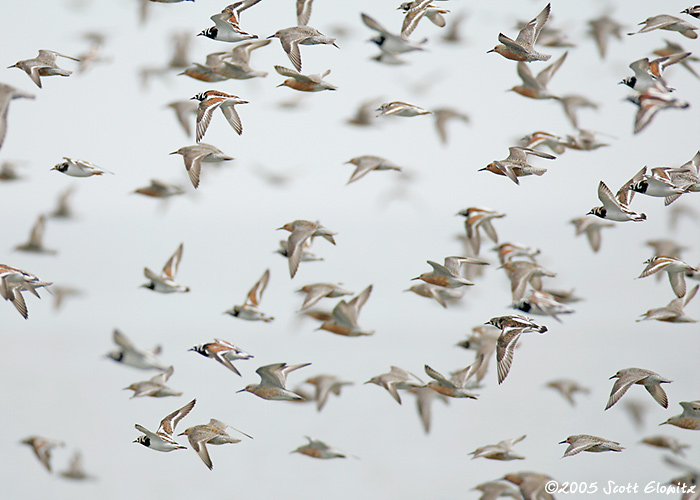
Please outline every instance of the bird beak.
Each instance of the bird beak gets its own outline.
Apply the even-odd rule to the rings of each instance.
[[[618,375],[614,375],[610,377],[609,380],[611,380],[618,377],[616,376]]]
[[[495,49],[494,49],[487,51],[487,53],[490,53],[495,52]]]
[[[267,37],[266,38],[266,39],[270,39],[275,38],[275,37],[274,33],[273,35],[271,35]]]
[[[245,392],[246,390],[245,388],[237,391],[235,392],[238,393]]]
[[[558,443],[560,444],[567,444],[567,441],[565,440],[560,442]]]

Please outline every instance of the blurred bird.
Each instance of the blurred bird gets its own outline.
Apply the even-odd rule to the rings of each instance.
[[[390,366],[390,372],[376,376],[365,382],[365,384],[372,383],[386,389],[393,398],[400,404],[402,403],[398,390],[402,390],[423,387],[424,383],[415,375],[401,368],[394,366]]]
[[[446,288],[445,287],[428,283],[421,283],[412,286],[404,291],[410,291],[420,296],[433,299],[439,303],[442,307],[447,308],[447,302],[458,301],[463,295],[462,289]]]
[[[85,472],[82,461],[82,455],[80,451],[76,450],[73,455],[69,463],[68,469],[64,470],[59,473],[64,478],[78,481],[85,480],[89,480],[94,478]]]
[[[31,446],[36,456],[45,468],[50,472],[52,472],[51,463],[51,453],[54,448],[64,446],[64,443],[60,441],[52,440],[36,436],[31,436],[22,440],[21,443]]]
[[[189,115],[197,115],[198,105],[192,102],[192,100],[181,100],[179,101],[174,101],[167,104],[168,107],[174,110],[178,121],[188,137],[191,135],[191,120],[189,119]]]
[[[688,38],[695,39],[699,36],[695,32],[696,28],[691,24],[679,18],[669,15],[662,14],[648,18],[644,21],[640,22],[639,25],[644,25],[639,31],[628,33],[630,35],[644,33],[658,29],[663,29],[669,31],[676,31]]]
[[[666,449],[677,455],[684,456],[684,449],[690,447],[690,445],[681,443],[676,439],[670,436],[656,435],[642,439],[641,442],[645,444],[659,448]]]
[[[528,295],[523,297],[520,301],[514,301],[513,307],[526,313],[532,314],[547,315],[560,322],[559,314],[567,314],[575,312],[570,307],[557,301],[555,297],[548,293],[537,289],[530,289]]]
[[[56,208],[53,212],[49,213],[49,217],[55,218],[68,219],[73,218],[73,211],[69,201],[75,191],[74,187],[71,186],[66,189],[59,195]]]
[[[340,396],[342,387],[355,384],[354,382],[344,381],[333,375],[322,374],[307,379],[306,383],[313,385],[315,388],[315,394],[313,399],[316,403],[317,411],[321,411],[325,405],[331,392],[336,396]]]
[[[594,37],[599,51],[600,57],[604,59],[606,56],[609,39],[612,35],[620,41],[622,38],[622,30],[624,26],[611,18],[609,15],[604,15],[598,18],[589,20],[588,23],[590,27],[589,33]]]
[[[358,322],[358,318],[360,311],[369,297],[372,290],[372,285],[370,285],[348,302],[341,300],[334,308],[332,312],[332,318],[321,325],[318,329],[327,331],[339,335],[351,337],[373,335],[374,331],[366,330],[359,326]]]
[[[0,148],[2,147],[7,130],[7,118],[10,102],[14,99],[21,98],[34,99],[35,95],[28,94],[20,91],[12,86],[0,83]],[[7,162],[3,163],[4,180],[11,180],[7,175],[8,167],[5,166],[9,163]]]
[[[307,294],[299,311],[305,311],[309,309],[325,297],[334,298],[352,294],[353,293],[340,287],[340,285],[329,283],[317,283],[304,286],[300,289],[296,292]]]
[[[513,451],[513,446],[524,439],[525,439],[526,435],[518,437],[518,438],[503,440],[494,445],[489,445],[477,448],[478,449],[468,454],[473,455],[471,459],[482,458],[480,457],[493,460],[506,461],[524,459],[524,456],[517,454]]]
[[[563,398],[567,400],[572,406],[575,406],[574,394],[580,392],[586,394],[590,394],[590,389],[579,384],[577,381],[569,379],[556,379],[558,380],[553,380],[547,383],[546,386],[555,390],[561,394]]]
[[[624,449],[619,443],[595,436],[587,435],[573,435],[558,444],[570,444],[562,457],[567,457],[575,455],[583,451],[592,452],[598,452],[613,451],[618,452]]]
[[[435,124],[438,136],[442,144],[447,144],[448,140],[447,131],[447,122],[455,120],[460,120],[465,123],[469,123],[470,120],[468,115],[452,108],[443,108],[432,109],[432,112],[435,119]]]
[[[46,223],[46,218],[42,213],[39,217],[32,228],[28,242],[20,245],[15,246],[15,250],[26,252],[41,254],[57,254],[56,250],[46,248],[43,244],[43,239]]]
[[[433,113],[415,105],[399,101],[394,101],[392,102],[384,103],[375,110],[378,112],[377,116],[394,116],[411,117],[429,114]]]
[[[691,291],[686,293],[684,297],[679,298],[675,298],[664,307],[657,308],[648,310],[642,317],[636,320],[637,322],[647,320],[654,320],[672,323],[694,323],[698,321],[685,315],[684,310],[685,306],[693,299],[697,292],[700,285],[696,285]]]
[[[338,234],[327,229],[318,222],[313,222],[305,220],[295,220],[277,229],[291,231],[287,241],[287,255],[289,263],[290,276],[293,278],[297,271],[303,252],[303,247],[306,241],[314,237],[322,237],[335,245],[333,236]]]
[[[584,216],[569,221],[576,226],[576,236],[583,234],[585,234],[591,248],[594,252],[598,252],[600,250],[601,242],[601,235],[600,231],[604,228],[609,227],[614,227],[614,224],[600,221],[593,217]]]
[[[404,34],[403,32],[397,35],[387,31],[384,27],[371,17],[364,13],[361,13],[361,19],[366,26],[379,34],[370,40],[381,49],[381,54],[377,58],[378,61],[391,64],[402,63],[398,55],[408,52],[419,50],[424,50],[422,46],[427,40],[419,42],[415,42],[409,39],[409,35]]]
[[[542,286],[541,278],[544,276],[551,277],[556,277],[556,273],[552,272],[533,262],[523,261],[513,261],[505,263],[501,266],[506,272],[511,283],[512,302],[517,303],[523,299],[528,283],[536,290],[541,290]]]
[[[305,437],[309,442],[305,445],[298,447],[290,453],[300,453],[314,458],[321,459],[346,458],[346,455],[332,448],[323,442],[318,440],[314,440],[309,437]]]
[[[172,375],[175,369],[171,366],[168,369],[156,375],[147,381],[143,381],[130,384],[128,387],[124,388],[124,390],[132,390],[134,392],[131,398],[144,397],[152,397],[156,398],[172,396],[181,396],[183,392],[178,392],[174,391],[165,385],[165,384]]]
[[[687,52],[680,44],[666,40],[665,39],[666,46],[662,48],[654,50],[653,53],[661,57],[671,56],[675,54]],[[700,58],[691,55],[682,59],[679,64],[686,68],[691,74],[700,79],[700,75],[690,66],[690,61],[696,62],[700,61]]]
[[[316,92],[326,90],[337,90],[337,87],[327,82],[323,81],[323,78],[329,74],[331,70],[327,70],[321,74],[305,75],[291,69],[276,65],[275,69],[279,74],[288,78],[277,87],[286,86],[295,90],[306,92]]]
[[[363,155],[351,159],[344,163],[354,164],[356,168],[347,183],[349,184],[358,180],[370,172],[373,171],[388,170],[401,171],[404,169],[390,161],[380,157],[371,155]]]
[[[137,189],[132,192],[154,198],[167,198],[172,196],[181,195],[185,193],[184,189],[178,185],[169,183],[155,179],[150,179],[150,185]]]
[[[597,110],[599,105],[584,96],[578,95],[566,95],[561,97],[553,96],[563,107],[564,111],[572,126],[578,130],[578,109],[583,108],[589,108]]]
[[[480,366],[482,360],[477,360],[473,365],[464,370],[459,371],[455,376],[449,379],[429,366],[425,365],[425,371],[428,376],[433,379],[427,383],[425,387],[427,387],[444,396],[452,398],[462,398],[477,399],[477,395],[472,393],[467,390],[469,380]]]
[[[159,276],[148,268],[144,268],[144,274],[151,282],[140,286],[160,293],[189,292],[189,287],[179,285],[174,281],[176,276],[183,251],[183,243],[181,243],[173,255],[169,258]]]
[[[151,350],[141,350],[136,348],[127,337],[122,334],[118,329],[113,330],[113,340],[118,347],[118,350],[110,352],[106,356],[119,363],[136,368],[143,369],[151,369],[166,370],[166,368],[157,358],[161,351],[161,347],[157,346]]]
[[[507,215],[487,208],[473,207],[469,207],[455,214],[465,217],[465,227],[467,238],[475,254],[478,255],[480,250],[480,244],[481,240],[480,233],[482,227],[486,234],[494,243],[498,244],[498,236],[491,222],[492,219],[501,218]]]
[[[522,81],[522,85],[515,86],[509,89],[525,97],[533,99],[548,99],[556,97],[547,90],[548,83],[564,62],[568,54],[568,50],[557,60],[542,70],[534,77],[528,65],[522,61],[517,63],[517,73]]]
[[[373,124],[376,117],[374,113],[375,108],[381,103],[381,99],[375,98],[361,102],[354,116],[346,120],[346,123],[357,126],[369,126]]]
[[[495,481],[488,481],[480,484],[471,489],[476,490],[483,492],[479,500],[495,500],[496,498],[508,496],[517,500],[522,500],[523,498],[519,490],[507,483],[499,480]]]
[[[269,281],[270,274],[269,269],[266,269],[261,277],[253,286],[248,293],[245,301],[243,305],[234,305],[232,309],[225,311],[225,313],[238,318],[251,321],[255,321],[272,322],[274,318],[265,314],[258,309],[260,301]]]

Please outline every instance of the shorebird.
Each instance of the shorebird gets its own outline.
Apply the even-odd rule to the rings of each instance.
[[[338,234],[327,229],[318,222],[313,222],[305,220],[295,220],[277,229],[291,231],[287,241],[287,255],[289,263],[290,276],[293,278],[297,271],[303,252],[303,247],[307,240],[314,237],[322,237],[335,245],[333,236]]]
[[[642,443],[659,448],[666,449],[677,455],[684,456],[684,449],[691,446],[687,444],[683,444],[676,439],[670,436],[658,435],[654,435],[641,440]]]
[[[206,446],[208,444],[213,445],[234,444],[240,442],[240,439],[234,438],[225,431],[230,426],[218,420],[211,418],[208,424],[201,424],[185,429],[186,430],[178,435],[186,435],[193,450],[197,453],[209,470],[213,470],[213,465]],[[251,436],[239,430],[234,428],[238,432],[251,439]]]
[[[309,26],[296,26],[279,30],[274,34],[266,38],[278,38],[284,50],[297,71],[301,71],[302,65],[299,47],[300,44],[305,45],[328,44],[338,48],[335,42],[335,38],[328,37],[324,35],[316,29]]]
[[[183,243],[181,243],[173,255],[169,258],[159,276],[148,268],[144,268],[144,275],[150,282],[140,286],[160,293],[189,292],[189,287],[179,285],[174,281],[176,276],[183,251]]]
[[[67,479],[79,481],[82,480],[89,480],[94,478],[85,472],[82,461],[82,455],[80,451],[76,450],[71,458],[67,469],[59,472],[61,476]]]
[[[169,154],[178,154],[182,155],[187,173],[195,189],[199,186],[201,171],[201,162],[214,163],[220,163],[218,162],[233,160],[234,158],[226,155],[216,147],[201,142],[195,145],[183,147]]]
[[[633,212],[628,208],[634,194],[629,188],[634,179],[622,185],[614,197],[610,190],[604,182],[600,181],[598,188],[598,198],[604,205],[592,208],[586,215],[594,215],[603,219],[621,222],[629,221],[640,222],[646,220],[646,214]]]
[[[234,305],[232,309],[225,311],[225,313],[238,318],[251,321],[255,321],[272,322],[274,318],[265,314],[258,309],[260,301],[269,281],[270,274],[269,269],[266,269],[261,277],[253,286],[248,293],[245,301],[243,305]]]
[[[139,424],[135,424],[135,428],[144,434],[138,437],[134,442],[156,451],[164,452],[168,452],[179,449],[186,449],[186,447],[181,445],[175,441],[173,434],[174,430],[179,422],[192,410],[196,403],[196,398],[163,418],[160,423],[157,432],[154,433]]]
[[[483,260],[471,257],[450,256],[444,259],[444,266],[429,260],[426,262],[434,269],[430,272],[425,272],[412,280],[421,280],[427,283],[448,288],[457,288],[463,286],[467,286],[474,285],[474,283],[463,277],[461,273],[462,266],[465,264],[476,265],[489,265],[489,263]]]
[[[518,146],[509,147],[509,156],[503,160],[498,161],[494,161],[478,171],[489,171],[498,175],[506,176],[516,184],[520,184],[518,177],[533,175],[541,176],[546,173],[547,169],[530,165],[527,161],[527,156],[532,155],[548,159],[556,159],[556,156],[532,149]]]
[[[604,59],[606,57],[608,42],[611,35],[620,40],[622,39],[622,33],[623,25],[614,20],[606,14],[598,18],[589,20],[588,23],[590,27],[589,33],[594,37],[599,51],[600,57]]]
[[[507,59],[530,62],[539,60],[546,61],[550,59],[551,55],[540,54],[534,48],[541,31],[548,19],[552,5],[548,3],[546,7],[520,31],[515,41],[499,32],[498,40],[502,44],[487,52],[495,52],[500,54]]]
[[[219,107],[229,123],[239,136],[243,130],[241,120],[235,109],[235,105],[249,103],[235,95],[215,90],[209,90],[198,94],[190,99],[200,101],[198,108],[196,128],[196,142],[199,143],[203,137],[208,127],[214,112]]]
[[[431,114],[432,112],[415,105],[399,101],[394,101],[392,102],[384,103],[374,111],[378,112],[377,116],[391,116],[412,117],[422,115]]]
[[[637,368],[628,368],[619,371],[609,379],[617,379],[614,384],[607,404],[605,410],[613,406],[627,391],[633,384],[642,385],[662,407],[668,408],[668,400],[665,392],[660,384],[665,383],[671,383],[672,381],[661,376],[659,374],[649,370]]]
[[[226,7],[219,13],[213,15],[209,18],[214,22],[215,26],[205,29],[197,35],[202,36],[215,40],[227,42],[236,42],[258,38],[257,35],[250,34],[242,30],[239,25],[241,12],[258,3],[261,0],[245,0],[238,1]]]
[[[542,286],[541,278],[544,276],[549,277],[556,277],[556,273],[552,272],[533,262],[525,261],[513,261],[505,263],[501,266],[506,272],[511,282],[512,302],[517,303],[523,299],[528,283],[536,290],[541,290]]]
[[[285,363],[276,363],[259,367],[256,372],[260,377],[262,381],[258,384],[252,384],[248,385],[243,389],[236,392],[250,392],[263,399],[270,400],[303,400],[303,397],[289,390],[285,387],[288,374],[293,371],[310,365],[311,363],[292,365],[288,365]]]
[[[687,401],[678,403],[682,406],[683,410],[681,414],[671,417],[659,425],[669,424],[681,428],[692,430],[700,430],[700,400],[687,402]]]
[[[62,76],[66,77],[71,75],[73,71],[62,69],[55,63],[58,56],[73,60],[74,61],[79,61],[79,59],[50,50],[40,49],[36,58],[19,61],[13,65],[9,66],[8,68],[16,67],[23,70],[39,88],[42,88],[41,76]]]
[[[685,273],[689,271],[696,272],[699,270],[674,257],[662,256],[655,256],[643,262],[647,265],[638,278],[643,278],[662,271],[667,272],[671,286],[675,294],[679,298],[684,297],[686,290]]]
[[[498,383],[500,384],[504,381],[508,374],[512,363],[514,350],[522,333],[531,332],[535,331],[541,334],[547,332],[547,327],[538,325],[529,318],[518,315],[511,315],[492,318],[486,323],[501,329],[501,333],[498,338],[496,350],[496,355],[498,366]]]
[[[198,345],[191,348],[190,351],[194,351],[202,355],[213,359],[240,376],[242,375],[233,364],[232,361],[241,359],[246,360],[254,357],[226,340],[215,338],[213,342]]]
[[[374,331],[363,330],[358,323],[358,317],[361,309],[369,297],[373,287],[370,285],[348,302],[341,300],[334,308],[332,312],[332,318],[324,322],[318,329],[325,330],[338,335],[352,337],[373,335]]]
[[[36,289],[49,286],[53,283],[40,280],[37,276],[32,274],[10,266],[0,264],[0,297],[11,302],[22,316],[26,319],[28,318],[28,312],[22,292],[28,291],[37,297],[40,297]]]
[[[424,368],[427,375],[433,379],[425,386],[444,396],[452,398],[462,398],[477,399],[477,395],[472,393],[467,390],[467,383],[481,363],[477,360],[472,367],[471,365],[464,370],[458,371],[450,380],[426,364]]]
[[[407,52],[419,50],[424,50],[422,45],[427,41],[415,42],[409,39],[409,36],[403,32],[397,35],[392,33],[387,30],[379,23],[371,17],[364,13],[361,13],[362,22],[369,28],[379,33],[376,37],[370,40],[381,49],[381,54],[377,57],[377,61],[392,64],[399,64],[403,63],[399,57],[399,55]],[[413,23],[409,23],[409,28],[414,27]],[[419,20],[420,18],[413,17],[414,20]]]

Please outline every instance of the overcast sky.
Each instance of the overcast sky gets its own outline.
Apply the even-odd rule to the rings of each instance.
[[[687,247],[681,257],[692,266],[700,263],[699,221],[683,218],[674,232],[668,227],[672,207],[684,206],[700,214],[700,197],[691,193],[667,208],[661,199],[636,195],[631,207],[648,215],[644,223],[619,223],[603,232],[602,250],[595,254],[568,221],[599,205],[597,186],[602,179],[614,192],[643,166],[680,166],[700,149],[700,80],[678,65],[664,75],[689,109],[661,111],[641,134],[632,134],[636,106],[624,100],[631,90],[616,83],[631,74],[628,65],[671,40],[695,52],[698,43],[675,32],[653,32],[611,40],[603,61],[587,31],[587,21],[608,12],[631,32],[640,21],[661,13],[682,16],[685,1],[635,2],[633,8],[597,1],[582,5],[554,0],[548,25],[563,30],[574,47],[548,87],[555,95],[582,94],[599,104],[599,110],[580,110],[578,121],[610,146],[587,152],[568,150],[555,160],[533,159],[547,174],[523,178],[520,185],[479,169],[504,157],[520,137],[540,129],[560,135],[575,133],[557,101],[532,101],[507,90],[519,83],[515,63],[490,52],[500,31],[515,38],[517,21],[533,19],[545,2],[444,2],[448,24],[464,14],[459,45],[442,42],[444,32],[424,19],[411,38],[428,38],[425,51],[407,54],[405,66],[385,66],[369,59],[378,52],[359,16],[363,11],[396,33],[403,19],[394,2],[316,0],[309,25],[337,39],[338,46],[301,46],[303,73],[332,72],[325,78],[339,90],[305,95],[283,86],[273,65],[292,66],[277,40],[253,53],[251,67],[269,72],[265,79],[203,83],[172,71],[142,87],[140,68],[167,66],[174,32],[191,34],[190,60],[203,63],[207,53],[227,50],[233,45],[196,36],[226,4],[209,0],[150,5],[148,21],[140,25],[137,1],[8,2],[0,16],[3,68],[47,48],[76,57],[88,49],[85,32],[104,33],[106,62],[68,78],[43,78],[40,90],[18,69],[0,69],[0,81],[37,97],[12,101],[0,161],[17,161],[22,181],[0,184],[3,235],[0,262],[83,292],[55,312],[49,292],[39,300],[25,293],[30,318],[24,321],[9,302],[1,305],[0,391],[6,408],[0,435],[2,498],[107,499],[139,498],[164,499],[206,494],[224,498],[478,498],[473,486],[518,470],[540,471],[563,481],[664,482],[679,473],[661,462],[664,452],[638,443],[643,437],[661,433],[691,444],[686,460],[700,465],[698,433],[658,424],[681,411],[679,402],[700,399],[699,326],[635,321],[646,310],[665,305],[674,297],[666,278],[635,280],[653,253],[645,241],[670,237]],[[548,317],[533,317],[550,331],[523,335],[509,377],[499,387],[493,364],[478,399],[434,404],[432,432],[424,434],[410,394],[400,407],[382,388],[362,383],[397,364],[426,380],[425,363],[444,374],[471,364],[474,354],[454,345],[493,316],[511,314],[509,284],[485,238],[481,254],[492,263],[458,305],[448,308],[404,291],[434,261],[462,253],[463,219],[454,214],[471,206],[492,208],[508,215],[494,223],[501,242],[520,242],[542,250],[537,262],[558,274],[546,287],[575,290],[583,299],[560,324]],[[198,191],[191,187],[180,156],[167,154],[195,141],[186,136],[165,104],[210,89],[232,93],[250,102],[237,107],[245,130],[240,138],[216,111],[204,140],[237,159],[218,168],[206,164]],[[217,418],[255,437],[238,444],[208,447],[215,469],[210,473],[191,449],[159,454],[136,444],[135,422],[155,430],[163,417],[196,396],[198,404],[180,426],[184,428]],[[303,297],[294,290],[314,282],[338,282],[356,293],[374,284],[358,322],[375,335],[348,339],[315,329],[316,323],[296,317]],[[313,405],[266,401],[237,390],[257,381],[256,367],[277,362],[313,364],[288,376],[290,388],[316,374],[331,373],[354,383],[318,413]],[[178,398],[130,400],[126,385],[155,375],[106,360],[116,327],[140,347],[162,346],[161,361],[176,368],[168,386],[185,393]],[[450,106],[470,115],[470,123],[450,122],[448,145],[441,145],[431,116],[377,120],[373,127],[357,128],[345,123],[362,100],[406,101],[428,109]],[[313,245],[322,262],[303,263],[291,281],[286,260],[274,252],[287,233],[275,229],[295,219],[317,220],[337,234],[335,247],[322,239]],[[619,404],[604,412],[615,371],[629,367],[650,369],[670,379],[666,411],[642,388],[633,386]],[[47,473],[20,440],[32,434],[62,440],[67,446],[54,452],[54,471],[64,470],[72,452],[78,448],[94,481],[75,483]],[[263,38],[296,23],[292,0],[264,0],[243,14],[241,27]],[[74,220],[48,220],[44,243],[57,255],[33,255],[12,250],[25,241],[37,216],[53,211],[58,194],[73,186]],[[144,265],[157,272],[181,242],[185,249],[176,281],[191,288],[190,293],[163,295],[142,288]],[[242,378],[187,349],[216,337],[227,339],[256,357],[236,364]],[[221,313],[244,300],[249,289],[268,267],[272,275],[260,308],[277,319],[267,324],[246,322]],[[573,434],[593,434],[621,442],[626,451],[561,458],[565,447],[556,443]],[[474,448],[527,434],[515,449],[527,459],[508,463],[470,458]],[[374,172],[347,186],[353,167],[343,162],[364,154],[380,155],[405,168],[403,172]],[[323,461],[288,453],[304,443],[304,435],[319,439],[357,458]],[[165,204],[131,192],[153,178],[181,184],[187,193]],[[115,174],[77,179],[49,170],[65,156],[89,161]],[[544,384],[565,376],[591,388],[573,407]],[[636,429],[624,409],[625,400],[639,400],[647,409],[644,428]],[[287,176],[285,185],[270,184],[265,172]],[[700,320],[700,298],[685,311]],[[568,49],[539,47],[556,59]],[[59,58],[60,66],[76,71],[76,62]],[[530,67],[537,73],[549,63],[535,62]],[[295,108],[281,106],[302,97]]]

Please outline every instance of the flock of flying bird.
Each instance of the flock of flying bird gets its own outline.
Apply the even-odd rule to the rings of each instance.
[[[494,224],[506,214],[479,207],[468,207],[459,213],[465,220],[465,256],[446,256],[443,264],[429,260],[430,270],[413,279],[420,282],[407,289],[446,308],[461,298],[464,287],[472,286],[488,262],[481,253],[481,232],[495,243],[500,265],[511,284],[512,304],[517,310],[561,322],[560,316],[574,312],[570,304],[579,300],[573,293],[543,288],[543,279],[557,275],[536,262],[540,251],[522,244],[500,243]],[[598,142],[594,133],[578,127],[577,109],[596,105],[579,95],[559,96],[548,92],[547,85],[567,58],[567,52],[535,76],[530,68],[551,59],[551,55],[539,52],[544,37],[557,47],[556,32],[546,26],[552,9],[550,4],[521,28],[515,39],[501,33],[492,52],[514,62],[522,84],[511,89],[529,99],[552,99],[559,102],[579,135],[563,137],[537,131],[510,148],[508,157],[481,168],[520,184],[520,177],[543,175],[547,169],[528,163],[531,156],[553,160],[567,149],[593,150],[606,145]],[[397,365],[367,381],[384,388],[401,405],[401,392],[415,394],[424,431],[430,431],[430,404],[437,398],[475,398],[495,354],[498,384],[506,382],[521,335],[533,332],[545,334],[549,328],[519,313],[490,318],[459,345],[476,352],[474,362],[448,377],[425,364],[428,383]],[[601,179],[597,192],[602,206],[592,208],[586,216],[573,220],[577,234],[586,234],[594,252],[601,248],[600,230],[616,222],[644,222],[647,216],[630,208],[635,193],[662,198],[668,206],[682,196],[700,192],[700,150],[686,163],[676,167],[642,168],[614,194]],[[205,82],[266,77],[267,73],[250,68],[251,53],[271,43],[243,30],[241,14],[261,0],[242,0],[211,16],[214,26],[202,30],[198,35],[234,46],[231,51],[210,53],[203,64],[188,65],[181,74]],[[203,164],[233,160],[218,148],[201,142],[218,108],[237,134],[243,134],[243,125],[235,107],[249,102],[233,94],[211,89],[192,96],[196,106],[186,101],[171,103],[188,133],[192,114],[196,114],[195,144],[170,153],[182,155],[191,184],[198,189]],[[657,113],[667,108],[688,108],[688,103],[678,99],[662,73],[671,64],[682,64],[697,77],[689,62],[696,59],[675,42],[669,42],[656,60],[640,59],[629,64],[634,74],[621,82],[635,91],[628,99],[638,107],[633,129],[635,134],[649,126]],[[363,12],[360,20],[371,30],[380,52],[374,59],[380,64],[403,65],[409,52],[425,50],[426,42],[409,38],[424,18],[440,28],[450,24],[450,11],[427,0],[418,0],[399,5],[405,16],[400,32],[394,33]],[[286,79],[279,85],[303,92],[336,91],[337,87],[323,79],[331,72],[302,75],[301,48],[312,44],[337,46],[334,39],[309,26],[312,0],[297,0],[297,25],[274,32],[294,69],[276,65],[275,70]],[[683,311],[700,286],[687,290],[686,279],[700,280],[700,269],[679,259],[680,247],[667,240],[649,242],[655,251],[638,278],[666,273],[675,297],[667,306],[650,310],[639,319],[677,323],[696,322]],[[313,283],[298,290],[306,296],[299,312],[320,322],[319,329],[347,337],[370,336],[375,332],[359,325],[359,316],[374,287],[370,285],[349,300],[340,299],[330,311],[313,308],[319,301],[353,295],[337,283]],[[257,368],[261,380],[240,390],[268,400],[315,401],[320,412],[331,395],[340,396],[343,387],[354,383],[326,373],[305,379],[315,392],[287,388],[287,375],[312,363],[295,364],[277,363]],[[159,370],[156,376],[127,386],[135,398],[181,396],[166,385],[175,370],[158,361],[159,350],[141,350],[116,329],[113,335],[117,350],[107,355],[115,361],[134,368]],[[292,279],[302,263],[321,259],[311,252],[313,240],[321,237],[334,246],[336,233],[316,221],[294,220],[277,229],[290,232],[277,251],[287,259]],[[520,472],[475,487],[483,492],[482,500],[505,496],[527,499],[554,498],[544,485],[552,478],[542,473]],[[0,295],[27,319],[29,315],[24,291],[39,297],[38,289],[52,286],[51,282],[4,263],[0,267]],[[669,401],[661,385],[673,381],[650,370],[635,367],[618,370],[605,410],[614,406],[633,385],[642,385],[659,405],[668,409]],[[138,423],[134,427],[142,433],[134,442],[161,453],[187,448],[176,440],[175,429],[197,404],[195,399],[165,416],[155,432]],[[368,102],[351,123],[366,125],[368,108],[380,116],[410,117],[434,114],[442,142],[446,141],[445,122],[451,118],[469,119],[455,110],[427,110],[407,102]],[[180,433],[210,470],[214,466],[206,446],[241,442],[226,431],[230,426],[214,418],[207,423],[191,426]],[[22,60],[9,67],[22,69],[39,89],[45,77],[72,75],[58,65],[58,57],[81,62],[85,60],[42,48],[34,59]],[[184,250],[181,243],[159,274],[145,267],[146,288],[159,293],[188,293],[190,288],[175,281]],[[271,275],[268,268],[247,294],[243,303],[224,312],[242,320],[272,322],[275,318],[262,311],[261,302]],[[214,360],[240,376],[234,361],[254,358],[228,340],[218,339],[192,347],[193,352]],[[620,443],[601,437],[583,434],[566,437],[564,458],[583,452],[623,451]],[[696,25],[664,13],[641,22],[640,34],[661,28],[695,40]],[[524,436],[477,448],[471,457],[505,461],[525,459],[512,449]],[[378,156],[364,155],[347,161],[357,167],[347,183],[355,182],[373,170],[403,170],[400,166]],[[51,170],[73,177],[113,174],[88,161],[66,157]],[[662,423],[685,429],[700,430],[700,400],[679,402],[684,411]],[[605,57],[609,35],[620,37],[621,25],[607,16],[590,21],[601,55]],[[15,246],[16,251],[49,254],[57,253],[42,244],[46,216],[40,215],[27,242]],[[5,135],[9,103],[14,99],[35,97],[5,84],[0,85],[0,148]],[[308,443],[293,451],[316,458],[340,458],[348,456],[319,440],[308,438]],[[33,435],[22,442],[31,446],[45,467],[51,472],[50,452],[62,442]],[[160,199],[185,193],[183,188],[156,180],[150,185],[135,192]],[[563,379],[548,383],[573,405],[575,393],[588,390],[573,380]],[[666,436],[653,436],[644,442],[679,453],[688,446]],[[72,479],[88,479],[76,454],[69,470],[61,474]],[[700,480],[700,471],[688,469],[684,477],[673,481],[678,486]],[[682,12],[698,19],[700,5]],[[151,0],[174,4],[180,0]]]

